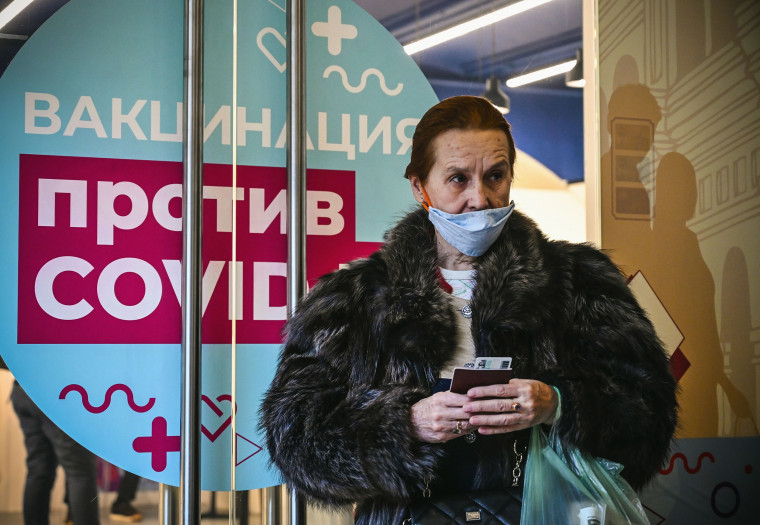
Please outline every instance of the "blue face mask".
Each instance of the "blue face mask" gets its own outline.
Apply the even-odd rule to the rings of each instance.
[[[465,255],[477,257],[483,254],[497,239],[514,209],[514,201],[507,207],[457,214],[450,214],[429,206],[428,211],[428,217],[437,230],[448,243]]]

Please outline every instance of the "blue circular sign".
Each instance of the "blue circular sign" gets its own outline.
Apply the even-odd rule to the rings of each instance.
[[[176,486],[179,481],[182,202],[183,2],[71,0],[33,35],[0,79],[0,178],[3,230],[0,331],[2,355],[19,382],[44,412],[67,433],[109,462],[144,477]],[[258,426],[258,404],[274,373],[285,316],[286,205],[285,143],[286,93],[285,12],[282,0],[260,0],[239,4],[237,43],[232,40],[232,2],[207,2],[205,18],[205,93],[202,399],[202,489],[229,490],[233,463],[237,491],[279,484],[279,474],[271,470]],[[376,20],[348,0],[309,1],[307,13],[307,263],[310,282],[351,259],[375,251],[393,219],[414,203],[403,174],[414,128],[423,111],[436,102],[434,93],[414,62]],[[237,45],[237,83],[233,83],[233,45]],[[231,372],[236,371],[234,407]],[[232,363],[233,333],[237,362]]]

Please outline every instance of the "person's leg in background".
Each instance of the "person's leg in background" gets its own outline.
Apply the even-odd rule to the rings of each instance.
[[[64,470],[66,477],[66,486],[71,517],[74,525],[99,525],[99,506],[97,480],[97,457],[91,452],[71,438],[46,417],[46,422],[43,426],[45,432],[54,446],[58,459]]]
[[[71,512],[69,504],[68,494],[66,490],[64,492],[64,498],[63,500],[65,505],[66,511],[66,517],[64,521],[64,525],[73,525],[73,521],[71,516]]]
[[[25,482],[23,500],[23,515],[25,525],[49,525],[50,497],[56,474],[57,460],[53,445],[46,435],[43,429],[43,422],[46,417],[28,396],[18,383],[14,383],[11,395],[12,405],[19,419],[27,453],[26,463],[27,467],[27,474]]]
[[[112,505],[110,514],[110,518],[115,521],[136,522],[142,520],[142,516],[131,504],[135,497],[139,482],[141,478],[130,472],[124,471],[117,494],[117,498]]]

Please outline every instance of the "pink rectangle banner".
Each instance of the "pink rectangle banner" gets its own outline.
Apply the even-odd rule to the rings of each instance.
[[[92,343],[169,344],[181,342],[182,164],[177,162],[36,155],[20,155],[19,201],[18,342],[55,344]],[[232,166],[217,164],[204,165],[203,212],[203,343],[230,343],[234,316],[238,343],[279,343],[286,314],[286,173],[285,168],[238,166],[236,188],[232,187]],[[337,269],[340,264],[373,252],[379,244],[355,242],[355,173],[335,170],[309,170],[307,184],[307,274],[311,285],[322,274]],[[233,202],[235,207],[237,242],[235,272],[232,268]]]

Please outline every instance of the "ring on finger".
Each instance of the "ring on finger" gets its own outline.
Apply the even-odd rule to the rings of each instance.
[[[517,412],[520,410],[521,406],[521,404],[517,402],[513,402],[511,406],[512,410],[512,411]]]
[[[456,426],[452,431],[452,433],[457,434],[461,434],[462,430],[462,421],[460,420],[458,420],[456,424]]]

